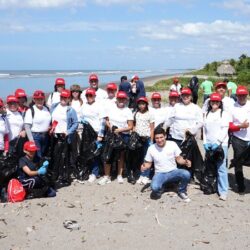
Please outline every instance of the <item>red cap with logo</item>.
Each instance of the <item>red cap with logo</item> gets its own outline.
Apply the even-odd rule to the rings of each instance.
[[[249,93],[248,89],[244,86],[238,86],[238,87],[236,91],[236,95],[248,95]]]
[[[25,142],[23,149],[23,150],[33,152],[37,151],[39,149],[33,141],[29,141]]]
[[[45,95],[43,91],[39,90],[36,90],[33,94],[33,98],[36,99],[45,99]]]
[[[225,82],[217,82],[216,84],[215,82],[215,87],[216,89],[222,86],[223,87],[227,88],[227,83]]]
[[[65,85],[65,80],[62,78],[57,78],[55,81],[55,85]]]
[[[0,97],[0,107],[3,107],[4,105],[3,101]]]
[[[142,101],[148,104],[148,99],[145,97],[141,97],[137,99],[137,103],[140,103],[138,102]]]
[[[182,88],[181,93],[183,95],[191,95],[192,93],[190,88]]]
[[[66,89],[65,89],[61,91],[60,96],[61,97],[69,98],[71,95],[71,94],[70,90]]]
[[[222,99],[221,95],[217,93],[212,93],[210,96],[210,101],[221,101]]]
[[[151,99],[161,99],[161,94],[157,92],[155,92],[151,95]]]
[[[7,96],[7,100],[6,101],[7,103],[14,102],[18,103],[18,98],[17,100],[16,96],[12,95],[8,95],[10,96]]]
[[[88,95],[96,96],[96,91],[92,88],[88,88],[87,90],[86,88],[85,96]]]
[[[89,77],[89,81],[96,80],[94,81],[98,81],[98,76],[95,74],[91,74]]]
[[[179,97],[179,93],[176,91],[170,91],[169,96],[170,97]]]
[[[25,92],[23,89],[16,89],[15,94],[16,98],[28,97],[27,96]]]
[[[126,93],[123,91],[119,91],[116,96],[117,100],[118,98],[121,99],[127,99],[128,98]]]
[[[107,90],[117,90],[117,85],[114,83],[108,83],[106,87]]]

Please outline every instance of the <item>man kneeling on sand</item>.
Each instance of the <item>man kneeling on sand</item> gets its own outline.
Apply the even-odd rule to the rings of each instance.
[[[163,188],[166,183],[179,182],[178,193],[179,197],[186,202],[190,202],[191,201],[186,193],[188,184],[191,176],[189,171],[184,169],[178,169],[176,164],[184,165],[191,168],[191,161],[185,159],[180,155],[181,151],[175,142],[171,141],[166,141],[166,134],[164,128],[156,128],[154,132],[154,138],[156,143],[150,146],[148,149],[144,162],[141,167],[141,172],[151,168],[153,162],[154,162],[155,174],[152,180],[151,185],[152,192],[151,195],[151,199],[157,199],[161,198]]]

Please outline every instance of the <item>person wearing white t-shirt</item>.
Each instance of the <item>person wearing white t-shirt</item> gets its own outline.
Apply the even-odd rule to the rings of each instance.
[[[181,102],[176,104],[172,110],[164,124],[164,127],[170,127],[170,136],[169,134],[170,139],[176,142],[179,147],[185,138],[186,131],[187,132],[188,130],[191,134],[196,135],[199,129],[202,127],[203,123],[203,116],[200,107],[193,103],[192,102],[192,93],[190,89],[188,88],[183,88],[181,92]]]
[[[8,127],[6,119],[4,112],[4,104],[2,99],[0,97],[0,155],[6,155],[8,151],[9,144],[8,140],[8,136],[9,130],[8,132]]]
[[[62,78],[58,78],[55,80],[54,91],[54,92],[49,95],[47,102],[47,105],[50,109],[52,105],[60,102],[60,95],[61,91],[65,89],[65,80]]]
[[[56,179],[56,186],[59,188],[65,186],[70,186],[70,166],[71,162],[70,161],[71,157],[73,139],[77,129],[78,125],[78,121],[76,111],[70,105],[70,98],[71,94],[70,90],[65,89],[61,91],[60,98],[60,103],[53,104],[51,108],[52,123],[52,127],[51,131],[53,138],[53,144],[52,146],[53,150],[52,165],[55,173]]]
[[[128,143],[129,137],[129,132],[132,130],[133,126],[133,115],[131,110],[127,107],[126,106],[128,102],[128,97],[126,93],[122,91],[118,91],[117,95],[116,96],[116,105],[114,105],[113,109],[108,111],[106,124],[109,130],[121,135],[122,138],[125,143]],[[123,183],[122,173],[124,169],[125,161],[125,151],[123,150],[124,151],[115,152],[119,154],[118,165],[118,174],[117,179],[118,183]],[[98,183],[98,184],[103,185],[110,183],[111,183],[110,172],[111,174],[111,165],[115,159],[111,159],[109,162],[105,162],[104,170],[105,174],[105,175]],[[114,126],[116,128],[113,130]]]
[[[229,138],[228,134],[229,124],[231,120],[229,113],[223,110],[222,99],[220,94],[216,93],[211,93],[209,100],[209,105],[208,110],[204,117],[203,142],[206,153],[210,151],[215,152],[219,147],[221,145],[224,152],[224,159],[221,161],[216,163],[217,175],[217,186],[218,192],[220,199],[225,201],[227,199],[228,187],[229,186],[228,181],[227,164],[228,142]]]
[[[37,162],[43,157],[44,157],[47,151],[49,144],[48,146],[49,140],[49,133],[51,122],[51,117],[50,112],[48,108],[44,106],[45,104],[45,96],[44,92],[40,90],[36,90],[33,95],[33,103],[34,103],[26,112],[24,120],[25,128],[28,138],[29,141],[34,141],[38,149],[35,156],[34,161]]]
[[[104,134],[105,124],[105,115],[103,111],[103,108],[101,103],[95,100],[96,96],[96,93],[94,89],[90,88],[86,90],[86,96],[87,102],[83,104],[81,110],[80,121],[89,123],[93,129],[96,133],[96,144],[97,148],[101,147],[102,146],[101,142],[103,138]],[[96,157],[94,160],[93,164],[91,166],[91,173],[88,180],[91,183],[93,183],[99,175],[99,173],[101,161],[100,157]]]
[[[91,74],[89,77],[89,84],[90,84],[89,88],[91,88],[95,90],[96,96],[96,101],[101,102],[108,97],[106,91],[100,88],[99,87],[99,80],[97,75],[95,74]],[[86,96],[86,90],[84,90],[81,95],[81,97],[84,103],[88,102],[87,101]]]
[[[181,155],[181,150],[175,142],[171,141],[166,141],[166,134],[164,128],[159,127],[154,130],[154,138],[156,143],[150,146],[145,157],[144,162],[141,167],[141,171],[145,171],[151,168],[153,162],[155,169],[155,174],[151,182],[151,187],[152,191],[151,195],[151,199],[160,199],[164,189],[164,185],[168,183],[175,182],[179,182],[178,195],[186,202],[191,202],[187,194],[187,186],[190,180],[191,175],[189,171],[185,169],[178,169],[176,164],[184,165],[190,168],[192,163],[188,160],[183,159]]]
[[[244,163],[241,158],[242,153],[248,149],[250,145],[250,129],[249,125],[250,119],[250,103],[247,99],[249,93],[248,89],[244,86],[238,86],[237,91],[236,89],[237,103],[236,101],[232,110],[232,123],[230,123],[230,132],[233,132],[232,141],[232,145],[234,153],[232,162],[232,166],[234,167],[236,183],[238,188],[238,193],[244,193],[245,189],[245,183],[243,171],[243,167]]]
[[[182,86],[179,82],[179,78],[175,77],[173,80],[173,84],[170,86],[170,92],[172,91],[176,91],[180,96],[181,92]]]
[[[24,123],[22,114],[18,111],[18,99],[13,95],[9,95],[7,98],[7,111],[6,116],[8,125],[9,135],[8,134],[9,140],[9,153],[17,153],[18,157],[19,157],[23,156],[23,152],[22,148],[25,141],[26,135],[24,128]]]
[[[106,85],[107,97],[107,98],[103,100],[103,106],[106,111],[104,112],[108,112],[108,110],[113,108],[114,105],[116,105],[116,99],[117,85],[114,83],[109,83]]]
[[[231,114],[233,106],[234,106],[234,100],[226,95],[227,90],[227,86],[226,82],[217,82],[215,85],[215,89],[216,93],[220,94],[222,98],[223,108],[223,110],[229,112],[227,113]],[[209,105],[209,97],[204,103],[202,109],[203,113],[206,113],[208,109]]]

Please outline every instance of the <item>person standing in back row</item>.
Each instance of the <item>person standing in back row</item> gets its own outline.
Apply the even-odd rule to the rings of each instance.
[[[64,91],[65,87],[65,80],[62,78],[58,78],[55,80],[54,91],[54,92],[49,95],[47,102],[47,105],[50,109],[53,104],[61,102],[60,101],[60,95],[63,89]]]
[[[170,87],[170,92],[173,91],[177,92],[180,96],[181,92],[182,86],[179,82],[179,78],[178,77],[174,77],[173,79],[173,83]]]
[[[203,103],[205,103],[205,102],[209,97],[212,92],[213,88],[213,83],[210,81],[206,79],[206,80],[202,82],[200,88],[202,89],[203,95]]]
[[[199,79],[195,76],[193,76],[190,81],[188,87],[191,89],[192,93],[192,102],[195,104],[197,104],[198,98],[199,83]]]

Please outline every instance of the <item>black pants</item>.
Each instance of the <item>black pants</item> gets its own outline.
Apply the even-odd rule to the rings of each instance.
[[[240,161],[238,159],[238,161],[236,160],[234,164],[235,172],[236,183],[237,183],[239,191],[243,192],[245,190],[244,177],[243,171],[243,167]],[[244,141],[234,136],[232,138],[232,145],[234,153],[234,159],[237,159],[242,152],[247,149],[248,145],[248,141]]]

